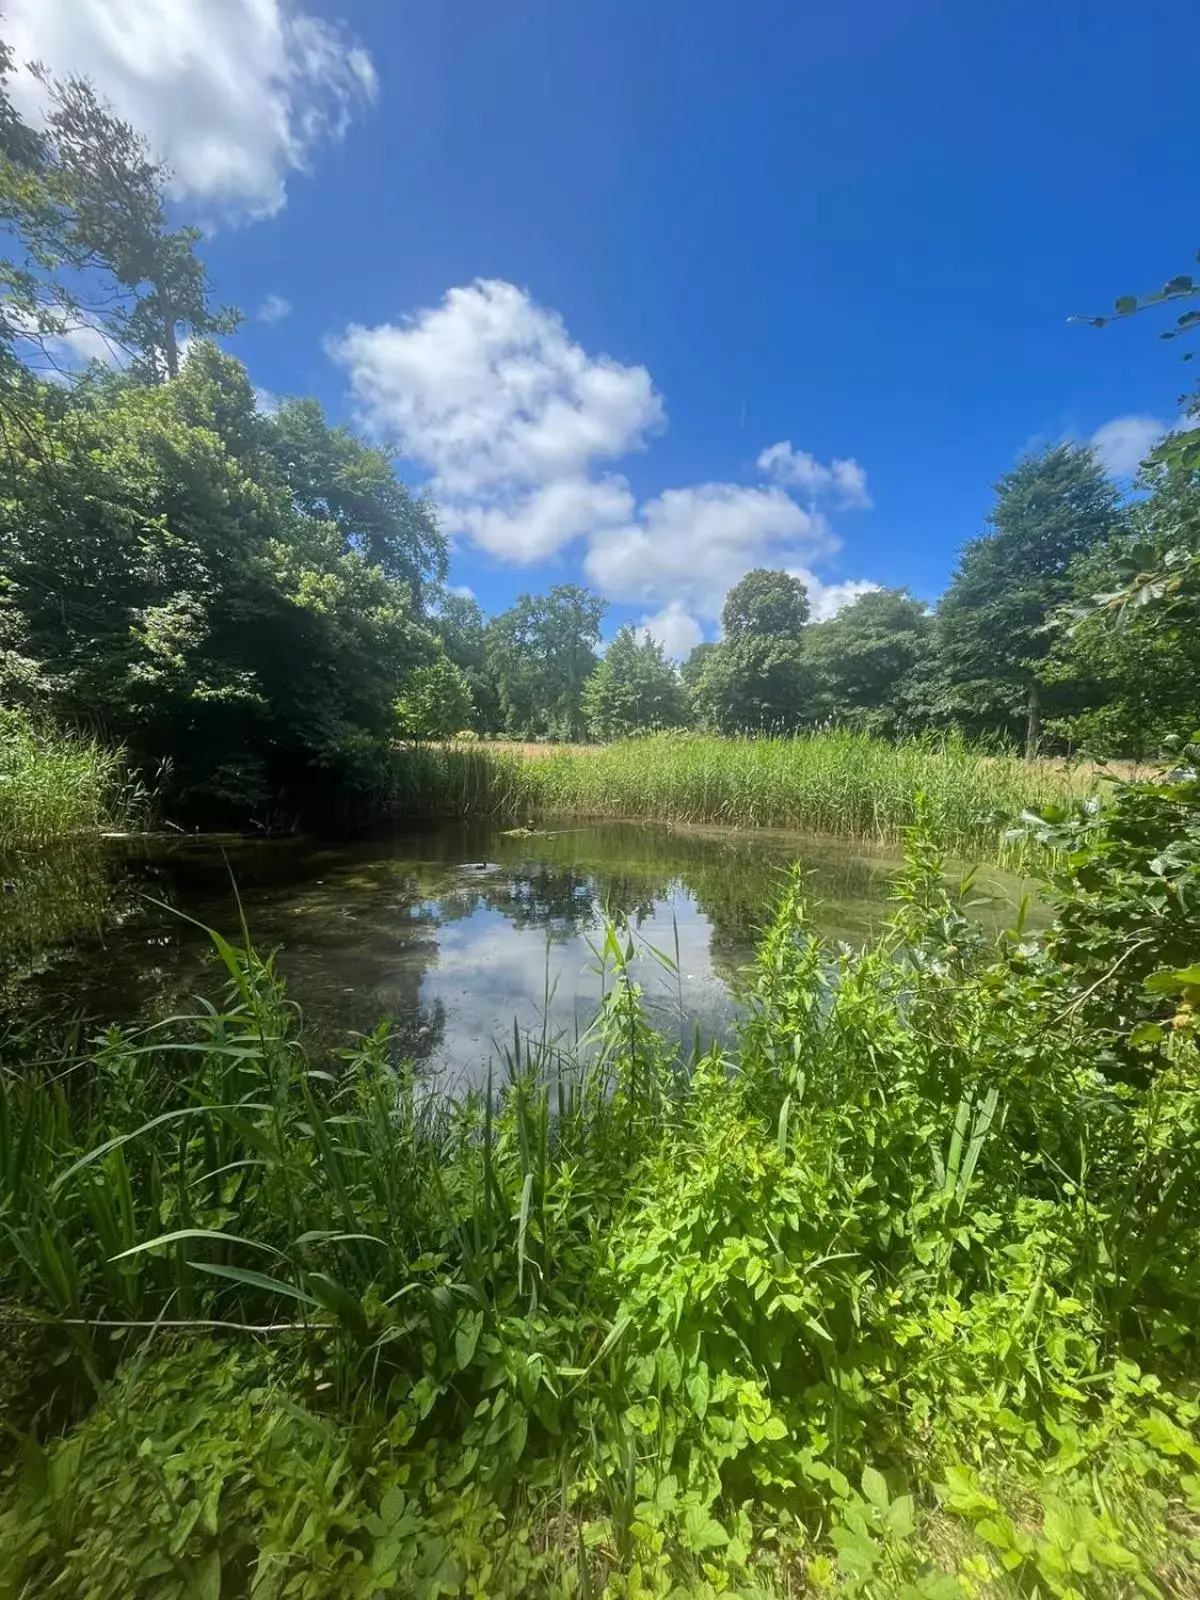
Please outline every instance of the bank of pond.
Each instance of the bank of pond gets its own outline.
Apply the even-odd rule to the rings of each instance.
[[[0,971],[8,1025],[0,1037],[0,1596],[175,1597],[844,1595],[894,1600],[1195,1595],[1200,1589],[1200,1057],[1196,1035],[1200,783],[1185,771],[1028,822],[1047,881],[953,867],[931,798],[910,797],[905,849],[876,838],[552,815],[553,807],[407,825],[355,841],[141,836],[9,854]],[[618,747],[524,760],[537,773],[627,759]],[[416,757],[464,773],[487,752],[431,750]]]

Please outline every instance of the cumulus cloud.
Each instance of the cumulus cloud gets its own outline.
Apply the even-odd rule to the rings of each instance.
[[[870,509],[873,503],[869,495],[865,470],[852,458],[836,458],[825,465],[809,452],[793,449],[790,440],[783,440],[764,449],[756,460],[758,468],[777,482],[804,490],[814,501],[821,499],[849,508]]]
[[[704,630],[698,619],[691,614],[681,600],[672,600],[659,612],[645,617],[637,625],[637,631],[659,643],[668,657],[678,660],[685,659],[704,638]]]
[[[291,303],[284,297],[276,293],[272,293],[267,295],[257,313],[258,319],[269,324],[274,324],[282,320],[291,314],[292,308]]]
[[[711,483],[665,491],[642,505],[634,522],[594,533],[584,563],[587,576],[606,596],[623,601],[658,603],[678,599],[702,617],[716,618],[728,589],[750,568],[761,565],[780,566],[802,558],[832,553],[838,546],[822,513],[804,508],[778,486],[749,487],[727,483]]]
[[[332,356],[344,366],[366,420],[432,469],[438,496],[463,505],[497,509],[510,515],[515,555],[544,543],[540,537],[526,538],[519,528],[520,512],[533,491],[585,481],[593,465],[637,449],[663,420],[662,403],[645,368],[589,356],[569,336],[561,320],[511,283],[480,279],[469,286],[451,289],[440,304],[398,324],[351,328],[329,346]]]
[[[849,580],[833,584],[826,583],[809,569],[800,567],[789,569],[791,575],[803,583],[809,595],[811,621],[818,622],[829,620],[864,594],[877,591],[881,586],[873,582],[865,580]]]
[[[669,489],[639,504],[617,466],[621,458],[644,447],[665,422],[664,404],[645,367],[587,353],[570,335],[561,318],[509,282],[481,280],[449,290],[439,304],[393,324],[349,327],[327,347],[344,370],[365,425],[428,468],[443,527],[500,560],[523,564],[543,561],[582,541],[586,576],[606,597],[648,607],[643,626],[679,654],[699,639],[703,623],[717,618],[727,589],[754,565],[806,566],[838,549],[825,510],[869,505],[864,471],[851,458],[824,464],[785,441],[763,452],[758,467],[775,481],[750,485],[714,482]]]
[[[86,0],[6,0],[5,34],[21,67],[12,81],[12,96],[22,110],[35,115],[44,107],[45,91],[23,66],[38,60],[59,77],[74,73],[89,77],[122,117],[137,127],[174,170],[173,192],[226,217],[253,218],[272,215],[285,205],[288,175],[307,170],[318,147],[341,138],[355,115],[377,98],[377,79],[369,55],[337,26],[303,10],[292,0]]]
[[[1122,478],[1134,476],[1141,463],[1153,448],[1171,428],[1171,424],[1146,415],[1132,414],[1115,418],[1105,423],[1094,432],[1088,441],[1105,469],[1112,476]]]

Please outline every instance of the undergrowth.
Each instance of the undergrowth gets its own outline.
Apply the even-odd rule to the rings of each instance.
[[[231,984],[224,1004],[133,1033],[114,1030],[74,1059],[30,1062],[13,1043],[0,1080],[0,1291],[7,1334],[0,1372],[12,1440],[0,1501],[0,1596],[112,1597],[831,1595],[887,1600],[1200,1594],[1200,1447],[1195,1328],[1200,1324],[1200,1130],[1196,1028],[1200,783],[1186,768],[1163,782],[1117,784],[1109,802],[1029,820],[1055,844],[1057,919],[1045,935],[986,941],[945,888],[928,824],[918,812],[887,932],[861,953],[828,947],[813,935],[800,874],[790,883],[758,955],[752,1002],[736,1051],[687,1058],[650,1028],[628,973],[629,936],[610,929],[602,951],[611,987],[577,1059],[515,1043],[502,1082],[452,1105],[391,1064],[385,1029],[334,1060],[314,1057],[270,961],[217,939]]]

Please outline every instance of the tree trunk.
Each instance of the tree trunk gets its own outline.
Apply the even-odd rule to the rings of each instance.
[[[1030,681],[1027,703],[1027,721],[1025,759],[1030,762],[1037,756],[1042,729],[1041,716],[1040,684],[1034,679]]]
[[[164,319],[164,357],[168,378],[173,379],[178,376],[179,366],[178,346],[175,325],[172,312],[168,310]]]

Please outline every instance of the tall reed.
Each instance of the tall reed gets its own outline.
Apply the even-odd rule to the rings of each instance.
[[[128,777],[122,754],[92,739],[39,725],[19,713],[0,709],[0,851],[37,847],[92,831],[126,824],[139,793]]]
[[[916,820],[921,795],[931,830],[948,851],[959,854],[1001,855],[1002,835],[1024,809],[1063,800],[1078,789],[1076,777],[1047,763],[1027,764],[1011,756],[982,754],[957,737],[887,742],[854,732],[836,731],[786,738],[726,738],[690,735],[661,735],[620,742],[593,752],[557,751],[525,764],[520,773],[522,798],[532,813],[605,817],[643,817],[672,822],[784,828],[868,841],[900,843]]]

